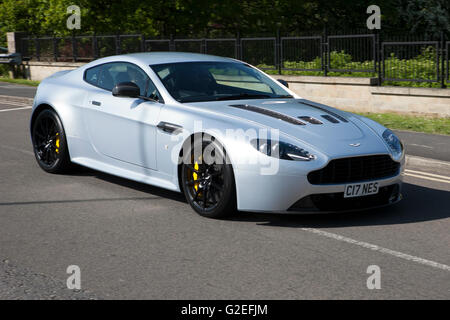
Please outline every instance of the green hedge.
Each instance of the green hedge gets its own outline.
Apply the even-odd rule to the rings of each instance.
[[[7,77],[9,76],[9,72],[10,68],[8,65],[0,64],[0,77]]]
[[[399,78],[429,80],[436,79],[437,66],[436,65],[436,53],[434,47],[422,48],[421,54],[412,59],[399,59],[392,53],[385,61],[385,76],[391,78]],[[373,61],[366,61],[362,62],[352,61],[352,56],[342,51],[340,52],[334,51],[330,53],[330,64],[333,69],[350,69],[367,70],[367,72],[328,72],[328,76],[368,77],[377,77],[378,75],[373,72],[369,72],[373,67]],[[315,69],[321,69],[321,58],[317,57],[311,61],[284,61],[283,68]],[[420,82],[410,81],[384,81],[383,85],[393,86],[416,87],[440,87],[439,83]],[[308,71],[282,70],[282,75],[302,75],[323,76],[323,71]],[[273,65],[259,64],[258,68],[271,68],[276,69]],[[267,70],[267,74],[278,74],[278,70]],[[447,88],[450,84],[447,81]]]

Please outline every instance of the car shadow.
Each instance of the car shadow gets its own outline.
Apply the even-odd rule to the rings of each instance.
[[[297,228],[331,228],[342,227],[365,226],[388,225],[403,224],[445,219],[450,217],[450,192],[425,187],[407,183],[403,183],[402,193],[404,197],[402,201],[394,205],[370,210],[345,213],[313,214],[294,214],[290,215],[272,214],[250,214],[242,213],[228,219],[235,221],[247,221],[254,222],[260,225],[269,226]]]
[[[152,195],[173,200],[175,201],[187,203],[185,198],[183,194],[158,187],[146,184],[123,178],[99,171],[78,165],[74,165],[74,168],[66,175],[81,176],[91,176],[104,181],[115,184],[132,189],[138,191],[144,192]]]
[[[446,219],[450,217],[450,192],[411,184],[405,182],[402,189],[403,200],[395,205],[376,209],[348,213],[310,214],[291,214],[257,213],[240,212],[223,220],[232,221],[254,222],[259,225],[296,228],[327,228],[361,226],[388,225],[403,224]],[[104,173],[84,167],[78,166],[70,175],[93,176],[101,180],[146,193],[180,202],[186,203],[186,209],[190,210],[183,194],[175,192]]]

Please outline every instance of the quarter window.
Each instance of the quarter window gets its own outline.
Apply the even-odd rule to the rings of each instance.
[[[86,69],[85,77],[85,81],[93,85],[97,85],[99,77],[100,69],[100,67],[94,67],[87,70]]]

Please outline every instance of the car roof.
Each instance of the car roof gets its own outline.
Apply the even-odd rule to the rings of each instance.
[[[204,54],[183,52],[146,52],[142,53],[134,53],[104,57],[90,62],[77,69],[78,71],[84,73],[87,69],[107,63],[116,62],[128,62],[136,64],[142,67],[153,65],[162,64],[184,62],[242,62],[241,61],[231,58],[222,57]]]
[[[114,57],[118,59],[125,58],[130,58],[138,61],[144,64],[150,65],[181,62],[211,61],[217,61],[228,62],[237,61],[234,59],[204,54],[183,52],[150,52],[146,53],[134,53],[117,56]]]

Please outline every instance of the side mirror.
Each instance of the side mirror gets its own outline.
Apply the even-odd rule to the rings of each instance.
[[[131,82],[122,82],[115,85],[112,91],[112,95],[118,97],[123,97],[138,98],[140,95],[140,89],[135,83]]]
[[[289,88],[288,82],[282,79],[277,79],[277,81],[278,81],[286,87]]]

